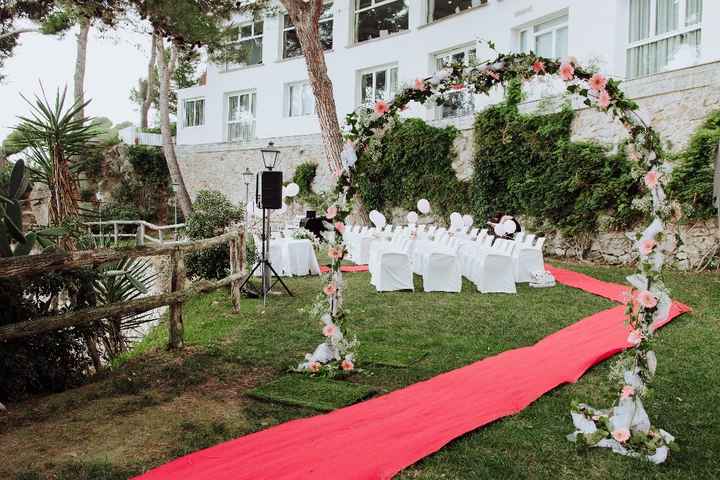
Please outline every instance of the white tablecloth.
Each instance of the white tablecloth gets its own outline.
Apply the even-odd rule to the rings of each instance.
[[[320,275],[320,268],[312,243],[306,239],[284,239],[272,239],[270,242],[270,248],[269,259],[273,267],[280,276],[295,276],[316,275]]]

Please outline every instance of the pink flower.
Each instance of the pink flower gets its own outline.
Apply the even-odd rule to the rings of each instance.
[[[649,291],[645,290],[638,294],[638,301],[644,308],[649,309],[657,307],[658,300],[656,296]]]
[[[341,234],[343,234],[345,230],[345,224],[341,222],[336,222],[335,225],[335,229]]]
[[[341,364],[341,366],[342,370],[346,371],[350,371],[354,369],[354,365],[353,362],[347,359],[344,359]]]
[[[311,362],[308,366],[308,370],[311,372],[315,373],[319,372],[322,366],[319,362],[315,361],[316,362]]]
[[[571,63],[564,62],[566,63],[562,63],[559,69],[559,73],[562,79],[566,81],[571,81],[574,77],[575,69]]]
[[[462,83],[454,83],[456,84],[452,84],[451,88],[454,90],[461,90],[464,88],[464,84]]]
[[[601,90],[598,96],[598,106],[603,109],[607,109],[610,105],[611,101],[611,97],[610,96],[606,90]]]
[[[659,174],[656,170],[652,170],[648,172],[647,173],[644,178],[644,181],[646,185],[649,189],[655,189],[659,182]]]
[[[655,240],[651,239],[647,239],[640,242],[639,246],[639,250],[642,255],[645,256],[650,255],[654,249],[656,247],[657,243]]]
[[[591,78],[588,83],[591,89],[596,92],[600,92],[604,91],[608,81],[606,77],[600,73],[595,73]]]
[[[496,72],[492,70],[488,70],[487,72],[489,76],[493,78],[494,80],[499,81],[501,80],[500,75]]]
[[[617,441],[621,443],[625,443],[626,442],[630,439],[631,435],[629,429],[625,428],[621,428],[614,430],[612,433],[612,437]]]
[[[635,395],[636,392],[634,387],[633,387],[629,385],[625,385],[622,389],[621,393],[621,397],[622,399],[626,399],[631,397]]]
[[[328,252],[328,256],[334,260],[338,260],[342,258],[344,253],[344,250],[342,246],[338,245],[329,248]]]
[[[375,114],[379,116],[383,116],[385,114],[389,111],[389,107],[388,105],[385,101],[381,100],[377,100],[374,106],[374,110]]]
[[[323,335],[327,337],[330,337],[334,336],[337,331],[337,327],[333,324],[328,324],[330,325],[326,325],[323,329]]]
[[[334,218],[337,215],[338,211],[337,207],[333,206],[332,206],[328,208],[326,212],[326,218],[330,220]]]
[[[540,74],[540,73],[545,71],[545,64],[541,60],[537,60],[533,63],[532,67],[532,71],[533,70],[535,74]]]
[[[323,291],[327,296],[331,296],[335,294],[337,292],[337,288],[335,284],[334,283],[330,283],[324,287]]]
[[[414,89],[418,91],[425,91],[427,87],[426,82],[422,79],[418,78],[417,80],[416,78],[414,85]]]
[[[644,337],[641,331],[636,329],[636,330],[631,331],[627,339],[628,343],[629,343],[634,346],[636,346],[640,344]]]

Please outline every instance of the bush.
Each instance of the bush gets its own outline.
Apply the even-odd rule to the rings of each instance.
[[[305,197],[313,193],[312,185],[317,173],[318,166],[316,163],[304,162],[297,166],[294,173],[292,181],[300,187],[299,197]]]
[[[242,208],[234,206],[221,192],[204,190],[199,192],[193,207],[193,211],[186,222],[186,232],[189,238],[195,240],[215,237],[224,233],[225,229],[233,224],[243,222],[244,212]],[[229,251],[226,244],[188,255],[186,259],[188,275],[192,278],[221,279],[229,275]]]
[[[686,217],[692,220],[709,218],[717,214],[713,202],[714,165],[720,140],[720,110],[712,114],[692,137],[686,150],[677,155],[674,169],[668,191],[671,198],[679,202]]]

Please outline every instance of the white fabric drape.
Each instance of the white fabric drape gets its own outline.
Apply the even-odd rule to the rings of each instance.
[[[679,6],[679,0],[656,0],[656,35],[660,35],[677,30],[679,27]]]
[[[651,7],[650,0],[631,0],[630,3],[629,42],[634,42],[648,38],[650,34],[650,11]]]
[[[702,21],[703,5],[703,0],[686,0],[686,15],[685,22],[686,26],[698,24]]]

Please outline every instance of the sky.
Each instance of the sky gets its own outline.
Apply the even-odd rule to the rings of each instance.
[[[85,84],[86,98],[92,100],[86,111],[86,115],[108,117],[116,124],[126,120],[138,124],[138,107],[129,100],[129,92],[146,73],[150,47],[150,36],[127,31],[100,33],[94,29],[89,38]],[[20,36],[20,45],[15,49],[13,57],[6,61],[3,72],[6,77],[0,84],[0,142],[11,132],[10,127],[17,124],[17,116],[29,114],[29,107],[21,97],[21,93],[30,99],[40,92],[40,80],[49,98],[54,98],[56,89],[68,86],[68,95],[72,98],[72,86],[76,53],[76,31],[74,30],[60,38],[31,33]]]

